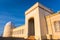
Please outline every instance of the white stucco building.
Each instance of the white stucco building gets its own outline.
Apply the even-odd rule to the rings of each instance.
[[[25,24],[16,28],[14,28],[14,25],[10,22],[8,22],[5,26],[4,30],[3,37],[19,37],[22,38],[20,37],[27,39],[28,38],[32,39],[30,38],[33,38],[37,40],[48,39],[52,39],[50,38],[55,39],[60,39],[60,12],[54,13],[52,12],[54,11],[52,11],[46,7],[42,5],[37,2],[35,5],[34,5],[29,9],[25,12]]]

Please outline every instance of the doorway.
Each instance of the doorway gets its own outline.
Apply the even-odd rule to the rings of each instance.
[[[34,36],[35,34],[34,22],[34,18],[32,18],[28,20],[28,36]]]

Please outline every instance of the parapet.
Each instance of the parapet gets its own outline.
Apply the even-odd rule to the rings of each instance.
[[[38,2],[35,4],[29,9],[25,12],[25,15],[32,11],[34,9],[38,7],[43,9],[43,10],[47,11],[51,13],[53,13],[51,10],[44,6]]]

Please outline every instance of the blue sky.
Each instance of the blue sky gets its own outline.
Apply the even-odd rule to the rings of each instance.
[[[23,24],[24,24],[25,20],[24,21],[25,17],[25,11],[31,7],[31,6],[37,2],[39,2],[43,5],[51,9],[55,12],[59,11],[60,9],[60,0],[0,0],[0,34],[2,34],[4,26],[7,22],[11,21],[16,25],[14,26],[19,26]]]

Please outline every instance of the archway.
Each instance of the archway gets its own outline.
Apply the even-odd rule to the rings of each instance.
[[[32,18],[28,20],[28,36],[34,36],[35,34],[34,22],[34,18]]]

